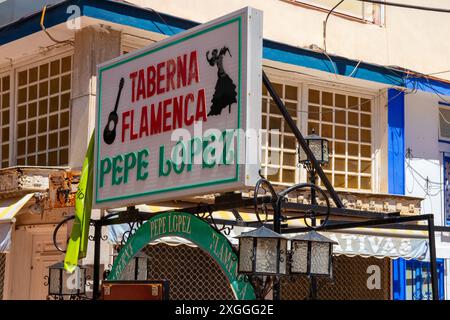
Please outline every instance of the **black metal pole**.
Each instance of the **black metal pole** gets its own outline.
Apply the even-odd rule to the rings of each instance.
[[[432,215],[427,218],[428,226],[429,245],[430,249],[430,264],[431,274],[432,290],[433,300],[439,300],[438,280],[437,269],[436,256],[435,239],[434,216]]]
[[[267,90],[270,94],[275,103],[279,109],[284,119],[289,126],[291,130],[294,134],[298,142],[302,148],[305,152],[313,167],[321,179],[321,180],[338,208],[342,208],[344,207],[338,195],[327,177],[320,166],[320,165],[312,152],[302,134],[298,128],[295,122],[290,115],[285,106],[277,94],[265,72],[263,70],[263,82]]]
[[[100,297],[100,260],[101,240],[101,232],[102,226],[100,222],[101,221],[94,220],[94,255],[93,278],[93,299],[96,300]]]
[[[280,200],[282,199],[278,199],[274,204],[273,206],[274,210],[274,214],[273,231],[274,231],[281,234],[281,218],[282,220],[281,211],[281,205]],[[281,300],[281,281],[275,277],[274,276],[273,283],[273,300]]]
[[[310,293],[310,299],[312,300],[316,300],[317,298],[317,280],[315,276],[311,274]],[[314,167],[311,167],[309,171],[310,179],[310,183],[314,185],[316,184],[316,180]],[[316,196],[316,192],[314,188],[311,188],[311,204],[313,205],[317,205]],[[316,226],[316,218],[312,216],[311,221],[312,226]]]
[[[370,220],[355,222],[350,222],[330,224],[317,227],[316,231],[323,230],[321,231],[334,230],[349,229],[363,227],[372,227],[384,225],[402,223],[427,220],[430,216],[434,216],[430,214],[423,214],[425,215],[409,216],[404,216]],[[283,234],[292,233],[297,233],[310,231],[308,227],[295,227],[293,228],[283,229],[282,232]]]

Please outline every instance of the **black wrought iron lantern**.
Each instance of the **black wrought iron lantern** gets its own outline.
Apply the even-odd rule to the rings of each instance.
[[[316,159],[321,165],[327,164],[329,161],[329,141],[326,139],[321,137],[315,133],[313,128],[312,134],[305,137],[305,139],[308,145]],[[298,151],[299,163],[304,165],[310,162],[304,150],[299,145]]]
[[[237,237],[239,240],[239,260],[238,269],[239,273],[247,274],[256,276],[261,275],[272,275],[276,276],[281,275],[285,275],[287,271],[286,263],[287,243],[287,238],[263,226],[250,232],[243,233]]]
[[[324,236],[313,230],[304,234],[298,235],[291,239],[291,253],[290,274],[302,274],[315,275],[332,276],[332,265],[333,245],[338,244],[338,243]]]
[[[65,296],[70,296],[70,298],[80,298],[86,294],[86,269],[80,265],[76,267],[73,273],[67,272],[64,268],[64,262],[59,262],[54,264],[49,267],[48,282],[48,296],[58,299],[64,299]]]

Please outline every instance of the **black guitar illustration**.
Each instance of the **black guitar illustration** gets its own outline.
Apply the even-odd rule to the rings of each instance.
[[[109,114],[107,123],[104,129],[103,136],[104,142],[109,145],[113,143],[115,139],[116,135],[116,130],[118,122],[118,116],[117,111],[120,97],[124,84],[124,78],[121,78],[120,81],[119,85],[119,89],[115,104],[115,107],[113,111]]]

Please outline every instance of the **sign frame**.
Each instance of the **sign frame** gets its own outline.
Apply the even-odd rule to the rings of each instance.
[[[259,177],[260,150],[261,140],[260,134],[261,122],[261,94],[262,72],[262,12],[253,8],[247,7],[160,41],[146,47],[108,61],[97,66],[97,96],[94,163],[94,193],[93,208],[99,208],[104,209],[158,201],[180,199],[195,195],[210,194],[237,190],[254,186]],[[124,194],[112,197],[101,197],[99,190],[99,180],[101,152],[100,140],[102,130],[106,122],[101,122],[103,73],[115,67],[164,49],[235,22],[239,25],[239,82],[236,89],[238,94],[237,105],[238,113],[237,117],[238,129],[246,133],[248,129],[254,129],[256,137],[243,136],[237,135],[236,159],[234,176],[223,179],[174,186],[170,188],[149,190],[136,194]],[[250,146],[258,151],[247,152]],[[255,138],[257,142],[255,148]]]

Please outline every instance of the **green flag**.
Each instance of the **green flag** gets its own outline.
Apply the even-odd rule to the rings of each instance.
[[[64,268],[69,272],[73,272],[78,264],[78,260],[86,256],[89,232],[89,225],[91,214],[92,203],[93,181],[94,140],[94,134],[92,134],[82,167],[81,175],[76,196],[75,207],[75,218],[66,252],[64,263]]]

